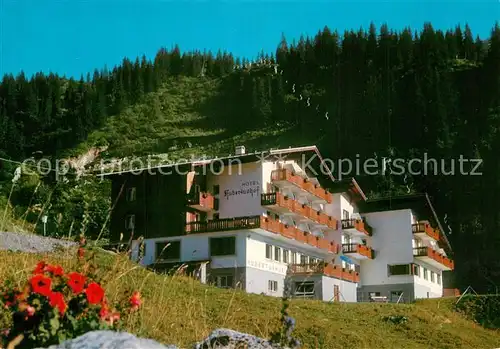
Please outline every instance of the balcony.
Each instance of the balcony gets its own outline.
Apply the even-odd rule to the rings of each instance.
[[[350,256],[359,260],[364,259],[373,259],[374,257],[374,251],[369,247],[362,244],[352,243],[350,244],[343,244],[342,246],[343,254]]]
[[[268,217],[261,217],[261,221],[260,228],[267,231],[280,235],[287,238],[295,240],[326,251],[330,253],[340,253],[340,246],[334,242],[331,242],[323,238],[301,230],[295,227],[284,224],[276,220],[272,219]]]
[[[190,234],[227,231],[235,230],[254,229],[259,228],[281,236],[285,238],[294,240],[322,250],[328,253],[336,254],[340,253],[340,245],[329,241],[323,238],[301,230],[295,227],[284,224],[268,217],[252,216],[250,217],[242,217],[236,218],[220,219],[203,222],[190,222],[185,225],[185,233]]]
[[[333,265],[329,263],[325,265],[325,263],[320,263],[318,264],[294,264],[290,265],[292,275],[302,275],[306,276],[315,275],[321,275],[339,279],[350,282],[359,283],[359,273],[352,270],[347,270],[338,265]]]
[[[372,228],[363,220],[365,219],[343,219],[341,222],[342,226],[342,230],[343,230],[354,235],[361,235],[372,236]]]
[[[273,170],[271,174],[271,182],[279,187],[286,187],[296,191],[308,194],[310,196],[311,201],[316,201],[324,203],[332,203],[332,194],[320,186],[311,182],[310,180],[294,174],[290,170],[284,169],[279,169],[277,170]]]
[[[242,217],[236,218],[220,219],[203,222],[190,222],[186,224],[186,233],[190,234],[201,233],[213,232],[226,231],[248,229],[255,229],[260,227],[260,216],[253,216],[251,217]]]
[[[187,199],[188,201],[188,206],[194,209],[205,212],[209,212],[215,210],[215,199],[213,195],[209,193],[205,192],[195,192],[194,194],[190,194]]]
[[[432,226],[427,222],[419,222],[415,224],[412,224],[412,230],[414,235],[419,237],[423,239],[432,239],[436,241],[438,241],[440,238],[439,230],[437,229],[432,228]]]
[[[261,194],[261,205],[267,207],[276,212],[288,214],[294,214],[296,221],[311,223],[319,228],[337,230],[337,220],[321,211],[317,211],[307,205],[299,203],[299,202],[286,196],[281,193],[276,192],[274,193],[267,193]]]
[[[450,259],[431,248],[431,247],[424,246],[422,247],[417,247],[413,249],[413,254],[416,258],[425,262],[439,269],[449,271],[454,269],[454,262]]]

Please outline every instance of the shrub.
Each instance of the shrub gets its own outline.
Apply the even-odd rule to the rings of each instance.
[[[47,264],[41,260],[37,265],[32,275],[22,289],[14,287],[7,280],[0,290],[0,304],[11,311],[12,316],[10,329],[3,331],[1,339],[4,348],[10,342],[20,342],[15,348],[46,347],[81,335],[89,331],[102,329],[116,330],[121,327],[121,314],[137,310],[141,303],[140,293],[134,292],[129,299],[124,299],[113,306],[109,304],[105,296],[105,291],[98,282],[93,279],[91,275],[74,271],[66,273],[61,266]]]
[[[496,329],[500,328],[500,295],[465,295],[456,306],[456,310],[462,313],[472,319],[485,328],[489,328]]]

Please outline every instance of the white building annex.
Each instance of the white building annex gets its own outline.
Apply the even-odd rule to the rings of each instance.
[[[322,159],[316,146],[267,151],[259,154],[246,154],[241,147],[233,157],[185,164],[185,173],[163,183],[160,175],[144,174],[135,179],[128,173],[110,174],[118,205],[112,216],[111,233],[117,236],[124,231],[134,245],[133,258],[139,259],[139,250],[145,251],[139,260],[145,266],[156,269],[169,269],[183,265],[196,271],[196,276],[203,282],[212,283],[219,287],[237,287],[253,293],[282,297],[286,285],[295,297],[347,302],[368,301],[381,297],[390,301],[410,302],[417,298],[439,297],[443,296],[443,272],[453,270],[453,261],[447,257],[450,248],[427,194],[378,200],[368,200],[356,181],[352,179],[338,181],[329,173],[321,174]],[[119,197],[118,186],[128,194]],[[138,245],[138,236],[143,237],[141,250]],[[153,204],[153,196],[159,204]]]

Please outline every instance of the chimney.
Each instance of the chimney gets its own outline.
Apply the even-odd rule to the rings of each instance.
[[[244,155],[245,153],[245,146],[236,146],[235,151],[235,155]]]

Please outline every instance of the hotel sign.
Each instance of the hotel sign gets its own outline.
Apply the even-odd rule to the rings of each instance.
[[[259,181],[246,181],[242,183],[241,182],[240,188],[236,189],[228,189],[224,190],[224,196],[228,201],[231,196],[249,195],[252,197],[256,196],[260,194],[260,185]]]
[[[248,260],[247,266],[262,270],[281,274],[286,275],[287,267],[276,263],[264,262],[252,260]]]

